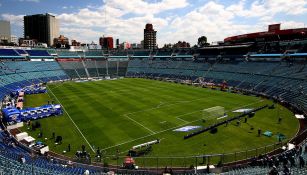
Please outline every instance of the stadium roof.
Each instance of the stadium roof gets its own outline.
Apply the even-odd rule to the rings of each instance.
[[[269,27],[268,31],[252,33],[245,34],[234,36],[228,37],[224,39],[224,42],[235,42],[247,39],[267,38],[278,36],[278,38],[279,38],[283,36],[292,36],[297,35],[306,36],[307,38],[307,28],[302,28],[290,29],[280,30],[280,24],[275,24],[267,26]]]

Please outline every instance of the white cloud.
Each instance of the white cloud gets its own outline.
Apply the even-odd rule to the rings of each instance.
[[[295,16],[306,16],[307,10],[307,0],[297,0],[293,1],[285,0],[257,0],[251,3],[246,0],[241,0],[228,5],[223,4],[222,1],[211,0],[199,5],[195,8],[184,14],[175,13],[185,7],[195,7],[190,5],[187,0],[162,0],[157,3],[151,3],[147,1],[137,0],[124,1],[120,0],[104,0],[104,3],[94,5],[90,4],[85,8],[80,9],[73,13],[54,14],[60,21],[61,27],[60,32],[71,39],[75,39],[84,42],[98,41],[98,38],[103,35],[113,36],[113,38],[119,38],[120,41],[139,42],[143,39],[143,30],[146,23],[152,23],[157,31],[157,43],[161,46],[165,43],[174,43],[180,40],[185,40],[195,45],[199,36],[206,35],[210,41],[219,41],[229,36],[266,30],[268,24],[277,23],[283,23],[282,28],[297,27],[302,27],[303,23],[295,20]],[[7,19],[18,25],[22,24],[22,15],[3,14],[2,17]],[[65,6],[64,9],[70,9],[70,6]],[[281,21],[276,20],[278,14]],[[169,17],[164,15],[171,12]],[[164,16],[160,17],[163,12]]]
[[[232,5],[227,8],[227,10],[232,12],[236,15],[244,17],[266,17],[266,18],[275,16],[276,14],[281,13],[284,15],[298,15],[303,14],[307,12],[307,1],[305,0],[297,0],[293,1],[285,0],[257,0],[253,2],[250,6],[251,7],[243,8],[247,5],[245,0],[242,0],[238,2],[240,3],[234,4]]]
[[[174,2],[169,0],[164,0],[159,3],[155,4],[148,3],[142,1],[132,0],[132,2],[126,3],[123,1],[114,0],[110,0],[105,4],[99,7],[95,6],[89,6],[86,8],[81,9],[76,13],[64,13],[56,16],[60,19],[61,26],[68,28],[69,27],[75,27],[82,28],[88,32],[94,33],[94,30],[90,28],[96,28],[96,30],[100,35],[95,36],[88,37],[88,40],[85,36],[81,37],[87,40],[85,41],[93,40],[97,41],[100,36],[105,35],[109,35],[115,38],[120,38],[121,41],[138,42],[142,41],[143,35],[142,36],[143,30],[146,23],[153,23],[156,29],[158,30],[168,25],[169,18],[165,19],[154,16],[154,13],[156,13],[172,9],[180,8],[188,4],[185,0],[179,0],[177,5],[174,5]],[[60,30],[69,37],[75,37],[66,30]],[[129,18],[125,18],[122,16],[133,13],[136,14]],[[139,5],[144,7],[137,10],[133,10]],[[145,8],[152,8],[153,8],[149,13]],[[165,8],[159,8],[163,6]]]
[[[143,30],[147,22],[151,22],[155,25],[155,29],[159,30],[161,28],[167,26],[168,22],[164,19],[160,18],[156,18],[152,15],[148,15],[140,17],[135,17],[127,19],[123,19],[115,17],[109,18],[105,21],[104,14],[99,13],[89,12],[87,10],[83,10],[82,12],[74,15],[66,14],[59,16],[60,22],[62,27],[60,31],[67,36],[72,39],[78,39],[82,41],[93,41],[97,42],[99,37],[105,35],[112,36],[115,38],[120,38],[121,41],[138,42],[138,43],[142,40],[143,36]],[[70,28],[76,28],[72,34]],[[79,28],[83,33],[80,35],[81,32],[77,32]],[[96,27],[96,30],[93,30],[92,27]],[[94,20],[98,18],[101,20]]]
[[[2,19],[12,22],[10,23],[18,26],[23,26],[23,19],[24,15],[17,15],[7,14],[3,14],[1,15]]]
[[[285,20],[279,21],[273,20],[277,14],[285,14],[282,16],[291,15],[302,15],[306,10],[307,1],[305,0],[290,1],[286,0],[278,0],[254,1],[248,8],[245,0],[242,0],[229,6],[226,6],[216,1],[210,1],[195,9],[183,16],[175,18],[170,24],[174,32],[162,34],[161,39],[166,43],[175,39],[188,41],[194,44],[199,36],[206,35],[211,42],[222,40],[229,36],[253,32],[263,31],[266,30],[268,24],[277,23],[282,23],[282,28],[287,28],[303,27],[302,22],[290,21]],[[238,17],[245,18],[249,23],[245,24],[238,20]]]
[[[163,11],[174,9],[182,8],[187,6],[188,4],[189,3],[185,0],[162,0],[161,2],[155,3],[150,3],[145,1],[137,0],[129,0],[129,3],[126,2],[128,1],[118,0],[107,0],[109,1],[105,1],[107,6],[108,6],[119,9],[126,12],[126,13],[145,14],[156,14]]]
[[[306,25],[302,22],[290,21],[281,21],[282,25],[282,28],[285,29],[300,28],[306,27],[304,26]]]
[[[231,35],[235,35],[239,33],[245,33],[250,31],[251,26],[249,25],[238,24],[233,21],[235,14],[228,10],[224,5],[211,1],[196,9],[190,12],[184,16],[175,18],[170,24],[173,30],[172,35],[163,35],[163,40],[168,41],[174,41],[175,37],[178,40],[185,40],[193,44],[195,44],[199,36],[206,35],[210,41],[215,41],[222,40],[226,37]],[[257,26],[253,26],[251,30],[257,31],[261,27]]]
[[[97,44],[98,36],[102,36],[102,33],[100,32],[95,31],[89,28],[76,28],[62,27],[61,30],[62,34],[69,37],[69,39],[73,39],[75,40],[89,43],[93,41]]]
[[[188,6],[188,2],[185,0],[172,1],[174,0],[163,0],[158,3],[153,3],[137,0],[132,0],[128,3],[121,0],[107,0],[104,5],[96,6],[88,6],[87,8],[81,9],[76,13],[62,14],[58,16],[64,27],[72,26],[76,27],[81,26],[88,29],[91,34],[96,31],[100,34],[110,35],[116,38],[120,38],[121,41],[127,40],[131,42],[138,42],[143,39],[143,28],[146,23],[153,23],[154,27],[157,31],[157,41],[160,45],[171,42],[173,43],[179,40],[185,40],[193,44],[196,43],[198,37],[202,35],[208,36],[209,41],[215,41],[222,40],[228,36],[252,32],[262,31],[266,28],[265,25],[280,21],[274,21],[274,16],[279,13],[285,13],[288,15],[299,15],[306,11],[305,5],[307,0],[299,0],[292,2],[285,0],[276,1],[272,0],[262,1],[264,0],[257,0],[247,7],[246,0],[241,0],[228,6],[226,6],[216,1],[210,1],[204,4],[182,16],[175,16],[164,18],[159,17],[159,13],[169,10],[181,8]],[[253,18],[260,20],[254,24],[246,24],[236,21],[236,17]],[[91,40],[96,39],[97,41],[99,36],[92,36]],[[123,18],[128,14],[135,14],[128,18]],[[95,26],[96,30],[91,29]],[[69,36],[69,32],[65,33]]]

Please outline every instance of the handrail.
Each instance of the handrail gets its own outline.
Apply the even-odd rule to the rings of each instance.
[[[191,156],[187,156],[179,157],[181,156],[175,157],[177,156],[167,157],[160,156],[158,157],[140,157],[145,159],[147,158],[150,159],[154,159],[161,158],[159,159],[168,158],[173,158],[171,159],[180,158],[201,158],[206,157],[221,156],[237,154],[244,153],[249,152],[247,151],[252,151],[256,149],[262,149],[267,147],[271,147],[279,143],[280,145],[280,142],[276,143],[260,147],[244,151],[230,153],[222,154],[215,154],[201,155]],[[74,164],[81,166],[97,168],[100,166],[89,165],[87,164],[77,163],[79,162],[74,162]],[[307,130],[302,131],[300,134],[295,137],[291,139],[291,141],[295,140],[297,138],[304,136],[306,136]],[[66,162],[67,160],[56,157],[51,157],[61,161]],[[298,143],[301,144],[305,143],[307,142],[307,138],[303,138],[302,142]],[[115,155],[106,155],[103,157],[112,157]],[[125,157],[123,156],[118,156],[121,157]],[[24,146],[23,144],[20,145]],[[29,149],[32,151],[34,150]],[[241,160],[236,160],[239,161]],[[286,142],[288,142],[287,140]]]

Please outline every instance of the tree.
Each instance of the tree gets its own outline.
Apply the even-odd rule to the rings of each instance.
[[[68,49],[70,49],[70,45],[69,44],[65,44],[65,48]]]
[[[207,37],[206,36],[202,36],[198,38],[198,46],[201,47],[207,46],[210,44],[208,43],[207,42]]]
[[[56,48],[61,48],[61,44],[59,43],[57,43],[55,44]]]
[[[168,44],[164,44],[163,48],[165,49],[170,48],[172,48],[172,44],[170,43]]]
[[[173,48],[190,48],[190,43],[189,43],[185,41],[179,41],[173,45]]]

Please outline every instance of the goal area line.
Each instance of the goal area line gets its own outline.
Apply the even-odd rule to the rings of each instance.
[[[102,150],[103,151],[123,145],[133,142],[143,139],[159,134],[172,130],[173,130],[180,127],[186,126],[186,125],[194,123],[202,120],[202,118],[200,119],[194,120],[177,126],[160,131],[147,135],[137,138],[129,140],[126,141],[112,146],[106,147],[100,150]],[[231,112],[231,111],[245,107],[246,107],[263,102],[265,100],[260,100],[244,105],[227,110],[224,111],[226,112]],[[198,112],[203,110],[198,110],[184,114],[182,114],[174,117],[177,117],[175,118],[190,114]]]

